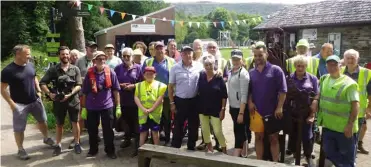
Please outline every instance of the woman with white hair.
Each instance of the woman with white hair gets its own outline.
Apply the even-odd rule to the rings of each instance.
[[[77,51],[79,50],[74,49],[70,51],[70,63],[74,65],[75,65],[77,61],[81,56],[82,58],[81,53],[82,52]]]
[[[370,84],[371,76],[371,71],[367,69],[360,66],[359,65],[359,52],[353,49],[350,49],[344,52],[344,62],[345,66],[341,68],[343,74],[348,76],[354,80],[355,81],[356,81],[359,87],[360,101],[360,105],[358,117],[358,122],[359,130],[357,134],[358,140],[358,146],[357,148],[361,154],[369,154],[369,151],[364,148],[363,145],[363,141],[362,141],[365,135],[367,130],[366,119],[369,119],[371,116],[371,108],[370,101],[366,101],[371,97],[371,82]]]
[[[318,105],[318,95],[319,91],[318,86],[318,79],[313,75],[306,71],[308,63],[308,57],[303,55],[299,55],[294,58],[293,62],[295,69],[295,71],[289,75],[288,82],[288,91],[286,101],[287,106],[290,110],[290,118],[292,118],[292,126],[291,132],[289,135],[289,141],[288,148],[286,152],[287,154],[291,154],[296,151],[296,144],[298,140],[298,128],[301,123],[302,133],[302,141],[304,154],[309,167],[315,164],[313,164],[311,155],[313,151],[314,138],[313,137],[313,126],[314,118],[316,111],[314,106]]]
[[[200,119],[203,138],[204,141],[207,146],[207,151],[213,152],[213,149],[210,137],[210,123],[214,133],[218,141],[221,146],[221,149],[224,154],[227,154],[226,147],[226,143],[225,138],[222,131],[222,121],[225,116],[225,111],[226,101],[228,97],[225,83],[222,77],[217,75],[217,71],[214,69],[215,65],[215,59],[213,55],[210,55],[203,57],[204,70],[200,74],[198,82],[198,91],[201,105],[203,104],[200,108],[199,115],[199,119]]]
[[[118,119],[117,123],[118,127],[117,130],[123,129],[125,133],[124,138],[121,144],[120,148],[125,148],[131,145],[131,138],[135,138],[136,148],[139,144],[139,135],[138,128],[139,130],[138,119],[138,110],[137,106],[134,101],[135,85],[143,80],[142,75],[141,66],[137,64],[133,63],[132,58],[133,54],[133,50],[127,47],[122,50],[122,64],[116,66],[114,70],[117,76],[121,89],[119,92],[120,94],[120,101],[122,113],[121,117],[116,119]]]

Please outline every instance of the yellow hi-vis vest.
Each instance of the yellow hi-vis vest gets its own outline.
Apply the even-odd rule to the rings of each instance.
[[[361,67],[359,67],[358,81],[356,81],[358,85],[358,89],[360,96],[360,110],[358,116],[360,118],[364,118],[365,116],[365,111],[368,106],[368,99],[367,86],[370,81],[371,77],[371,71],[365,68]],[[342,75],[345,71],[345,67],[342,67],[341,70]]]
[[[175,60],[174,59],[167,56],[165,56],[165,58],[167,62],[167,68],[169,72],[174,65],[175,63]],[[154,57],[150,58],[145,61],[146,66],[152,67],[150,66],[152,66],[154,61]]]
[[[137,96],[144,108],[151,108],[159,97],[163,95],[167,87],[166,85],[162,83],[155,80],[150,84],[145,81],[136,84]],[[139,124],[141,125],[146,123],[148,117],[158,124],[160,124],[162,113],[163,108],[163,104],[160,104],[154,111],[148,114],[148,115],[144,114],[144,111],[139,108],[138,109],[138,114]]]
[[[316,76],[317,74],[318,69],[319,65],[319,59],[314,57],[308,57],[308,60],[306,72],[310,73],[311,74]],[[294,65],[294,58],[296,57],[292,57],[292,58],[286,60],[286,68],[287,70],[290,74],[295,72],[296,69]]]
[[[353,87],[357,87],[357,83],[350,78],[346,76],[341,74],[340,78],[337,79],[336,82],[331,85],[329,84],[330,80],[330,75],[328,74],[320,77],[320,100],[318,118],[318,125],[329,129],[338,132],[343,133],[344,129],[348,122],[350,116],[351,110],[351,102],[348,102],[346,93],[348,88]],[[356,119],[353,126],[353,131],[355,134],[358,130],[358,119]]]

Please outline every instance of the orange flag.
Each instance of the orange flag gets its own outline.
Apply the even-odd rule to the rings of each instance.
[[[126,13],[121,13],[122,20],[123,19],[124,19],[126,15]]]

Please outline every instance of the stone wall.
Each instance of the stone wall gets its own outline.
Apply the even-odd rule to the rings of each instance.
[[[317,28],[317,40],[308,41],[315,44],[316,48],[313,53],[313,55],[318,53],[321,48],[322,44],[328,42],[328,34],[331,33],[341,33],[341,48],[340,55],[342,56],[344,52],[348,49],[354,49],[360,52],[360,63],[371,62],[371,24],[366,24],[368,25],[349,26],[343,27],[327,27]],[[302,33],[302,29],[298,31],[298,39],[302,39]]]

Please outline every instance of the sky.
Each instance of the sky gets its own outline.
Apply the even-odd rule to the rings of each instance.
[[[209,1],[221,3],[249,3],[253,2],[260,3],[275,3],[292,4],[300,4],[316,2],[322,1],[324,0],[203,0],[205,1]],[[194,2],[198,2],[201,0],[164,0],[165,2],[174,3],[180,2],[185,3]]]

